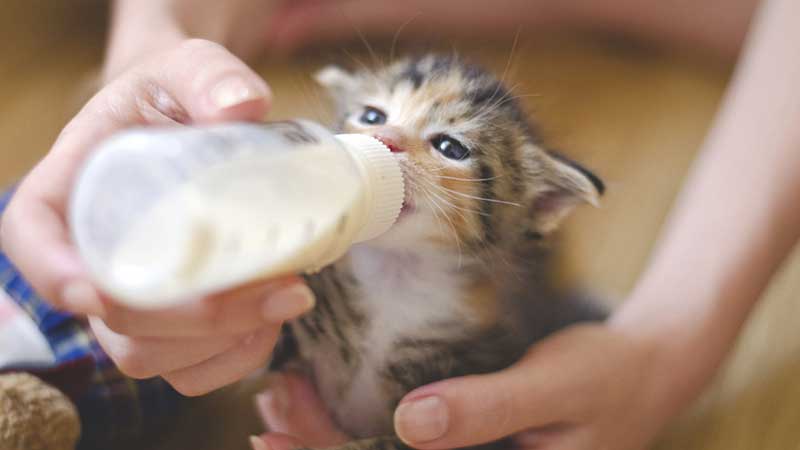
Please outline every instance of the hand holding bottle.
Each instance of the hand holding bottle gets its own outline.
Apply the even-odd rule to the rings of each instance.
[[[269,106],[270,92],[264,81],[237,58],[217,44],[200,40],[187,40],[140,63],[118,76],[97,94],[66,127],[49,153],[23,181],[4,215],[0,231],[3,248],[40,295],[57,307],[79,314],[91,315],[92,326],[102,346],[123,371],[134,377],[164,376],[176,389],[186,394],[201,394],[239,379],[264,363],[273,347],[281,322],[300,315],[314,304],[311,292],[295,277],[244,287],[157,312],[134,310],[121,305],[102,294],[92,282],[70,239],[66,223],[67,204],[77,171],[93,147],[100,141],[121,129],[138,126],[215,123],[225,121],[255,121],[263,118]]]

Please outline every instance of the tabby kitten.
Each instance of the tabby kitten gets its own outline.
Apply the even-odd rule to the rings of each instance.
[[[343,259],[307,279],[319,302],[314,311],[288,325],[285,347],[291,341],[337,423],[349,434],[360,439],[343,446],[349,449],[406,448],[393,432],[393,410],[405,393],[422,385],[453,376],[491,372],[507,367],[521,357],[530,344],[555,329],[576,321],[602,318],[599,310],[579,302],[556,298],[546,278],[548,237],[572,208],[583,201],[595,205],[604,188],[600,180],[584,168],[545,149],[515,99],[496,77],[455,57],[429,55],[392,64],[384,68],[350,73],[334,66],[322,70],[317,77],[335,99],[340,117],[339,131],[373,135],[387,145],[401,162],[408,190],[399,220],[388,233],[372,241],[355,246]],[[286,358],[276,358],[274,368]]]

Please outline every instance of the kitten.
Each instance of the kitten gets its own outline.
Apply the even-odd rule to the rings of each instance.
[[[429,55],[392,64],[385,68],[350,73],[333,66],[319,72],[318,81],[329,90],[338,107],[340,131],[373,135],[388,146],[401,162],[408,190],[400,217],[391,230],[375,240],[355,246],[343,259],[307,279],[318,300],[314,311],[288,325],[283,350],[292,346],[314,380],[322,398],[339,426],[358,440],[345,445],[349,449],[407,448],[393,433],[393,410],[404,395],[416,387],[449,377],[490,372],[509,366],[521,357],[531,343],[558,328],[579,320],[602,319],[600,310],[586,303],[557,298],[547,280],[548,237],[573,207],[582,202],[596,204],[604,188],[600,180],[581,166],[546,150],[512,94],[494,76],[455,57]],[[272,367],[280,366],[285,357],[276,357]]]

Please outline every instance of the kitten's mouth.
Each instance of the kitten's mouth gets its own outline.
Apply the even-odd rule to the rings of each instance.
[[[401,209],[399,217],[403,217],[408,215],[412,213],[415,209],[415,207],[412,201],[410,200],[405,200]]]
[[[402,153],[406,151],[402,148],[398,146],[390,140],[378,135],[376,135],[372,136],[383,144],[393,153]]]

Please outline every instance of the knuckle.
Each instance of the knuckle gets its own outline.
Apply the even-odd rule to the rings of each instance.
[[[139,69],[133,69],[124,75],[109,83],[92,98],[69,125],[64,129],[59,137],[59,141],[68,139],[72,136],[81,136],[87,132],[88,127],[93,127],[98,123],[107,123],[113,130],[120,129],[135,124],[141,124],[133,101],[138,93],[136,82],[144,76]],[[88,149],[81,147],[79,151],[84,152]]]
[[[172,125],[176,123],[187,123],[190,118],[189,113],[173,94],[166,88],[157,71],[151,66],[136,66],[104,88],[103,95],[96,98],[91,108],[87,108],[82,114],[89,114],[100,117],[112,122],[117,128],[124,128],[132,124],[165,125]]]
[[[138,80],[138,89],[139,94],[136,99],[136,108],[141,119],[144,123],[155,124],[164,124],[187,123],[190,121],[190,115],[177,99],[152,77],[146,76]]]

